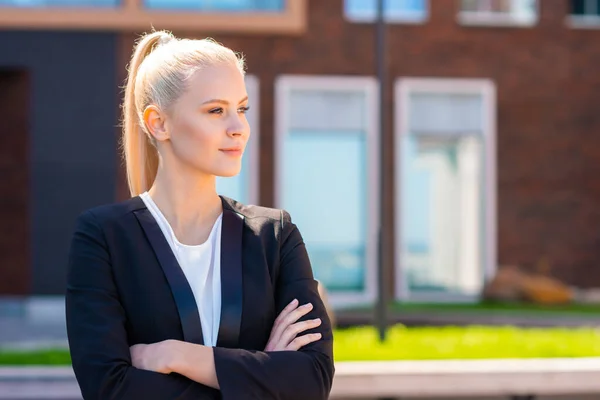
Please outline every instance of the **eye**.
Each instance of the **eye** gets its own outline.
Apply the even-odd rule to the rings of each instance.
[[[221,107],[217,108],[216,108],[209,110],[209,113],[214,114],[222,114],[223,112],[223,108],[219,108]]]
[[[247,111],[251,108],[248,106],[244,107],[239,108],[239,111],[244,114],[248,112]]]

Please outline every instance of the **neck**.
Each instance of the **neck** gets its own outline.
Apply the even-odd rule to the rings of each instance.
[[[151,188],[148,192],[168,221],[180,241],[190,244],[198,244],[193,242],[204,242],[214,223],[223,210],[221,199],[216,192],[216,179],[214,175],[200,174],[195,171],[184,171],[164,168],[159,166],[156,178]]]

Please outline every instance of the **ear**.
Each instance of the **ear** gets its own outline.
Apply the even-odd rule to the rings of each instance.
[[[144,111],[143,116],[143,120],[146,127],[151,135],[158,141],[164,141],[169,139],[169,134],[166,128],[166,116],[157,106],[153,105],[149,105]]]

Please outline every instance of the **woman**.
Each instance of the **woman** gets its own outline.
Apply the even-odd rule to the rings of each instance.
[[[180,40],[165,32],[154,32],[143,37],[137,44],[131,61],[125,94],[123,143],[131,200],[95,208],[80,214],[70,250],[66,302],[68,336],[74,371],[85,399],[224,399],[229,400],[250,399],[315,400],[328,398],[334,373],[331,325],[314,279],[303,239],[286,211],[246,205],[216,194],[215,176],[232,176],[240,172],[241,158],[250,133],[245,114],[248,101],[244,81],[244,63],[233,51],[209,40]]]

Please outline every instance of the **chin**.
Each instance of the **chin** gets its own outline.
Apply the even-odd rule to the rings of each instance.
[[[214,175],[221,177],[233,177],[239,174],[240,172],[240,168],[237,168],[235,169],[220,170],[214,173]]]

